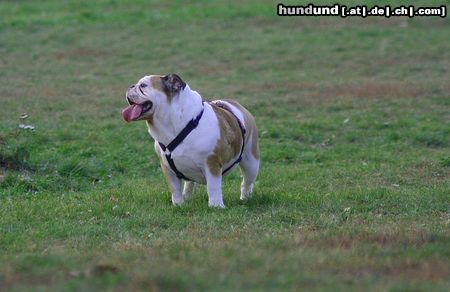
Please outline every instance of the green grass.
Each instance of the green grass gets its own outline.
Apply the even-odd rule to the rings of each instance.
[[[284,18],[276,17],[275,1],[240,1],[230,5],[220,1],[43,1],[1,1],[0,9],[0,290],[241,290],[450,290],[450,84],[450,24],[448,18]],[[260,133],[262,164],[252,201],[245,203],[239,202],[239,174],[237,170],[224,180],[225,210],[208,209],[205,187],[197,188],[192,201],[181,207],[173,207],[144,123],[125,124],[120,117],[126,87],[144,74],[177,73],[206,98],[236,98],[255,114]],[[35,132],[19,129],[21,123],[35,125]],[[19,118],[23,112],[29,116],[24,121]],[[418,0],[415,5],[430,3]]]

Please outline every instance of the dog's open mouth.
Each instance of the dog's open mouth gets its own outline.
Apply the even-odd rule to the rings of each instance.
[[[151,101],[147,101],[141,104],[137,104],[132,102],[129,100],[130,105],[124,109],[122,110],[122,114],[125,121],[128,122],[133,121],[138,119],[144,114],[150,110],[153,106],[153,104]]]

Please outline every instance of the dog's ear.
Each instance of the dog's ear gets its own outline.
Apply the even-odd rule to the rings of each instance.
[[[181,90],[185,88],[186,84],[177,74],[169,74],[163,77],[162,76],[162,80],[166,89],[172,94],[176,94],[177,93]]]

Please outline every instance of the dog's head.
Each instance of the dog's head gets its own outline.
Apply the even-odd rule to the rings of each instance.
[[[126,92],[126,99],[129,104],[129,106],[122,110],[122,114],[125,121],[147,120],[151,119],[155,111],[160,107],[167,106],[178,93],[185,88],[186,84],[177,74],[170,74],[165,76],[157,75],[152,75],[143,77],[135,84],[130,86]]]

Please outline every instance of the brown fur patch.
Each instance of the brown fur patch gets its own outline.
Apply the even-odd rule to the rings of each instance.
[[[173,98],[173,93],[168,90],[166,90],[168,89],[164,86],[162,78],[165,76],[159,75],[154,75],[150,78],[151,80],[151,84],[153,88],[164,93],[166,96],[168,102],[171,103],[171,102]]]
[[[253,156],[257,159],[259,159],[259,149],[258,134],[255,119],[247,109],[237,102],[233,100],[224,100],[227,102],[238,108],[242,113],[244,117],[244,122],[246,130],[246,143],[248,143],[249,139],[249,137],[252,137],[252,143],[251,148]]]
[[[215,176],[219,176],[224,165],[229,162],[234,158],[239,155],[243,141],[239,125],[235,118],[231,113],[212,103],[210,104],[215,112],[218,119],[220,131],[220,137],[214,150],[213,154],[208,157],[207,162],[210,172]]]
[[[155,75],[150,77],[151,86],[155,89],[162,92],[165,92],[164,89],[161,78],[163,76],[157,75]]]

